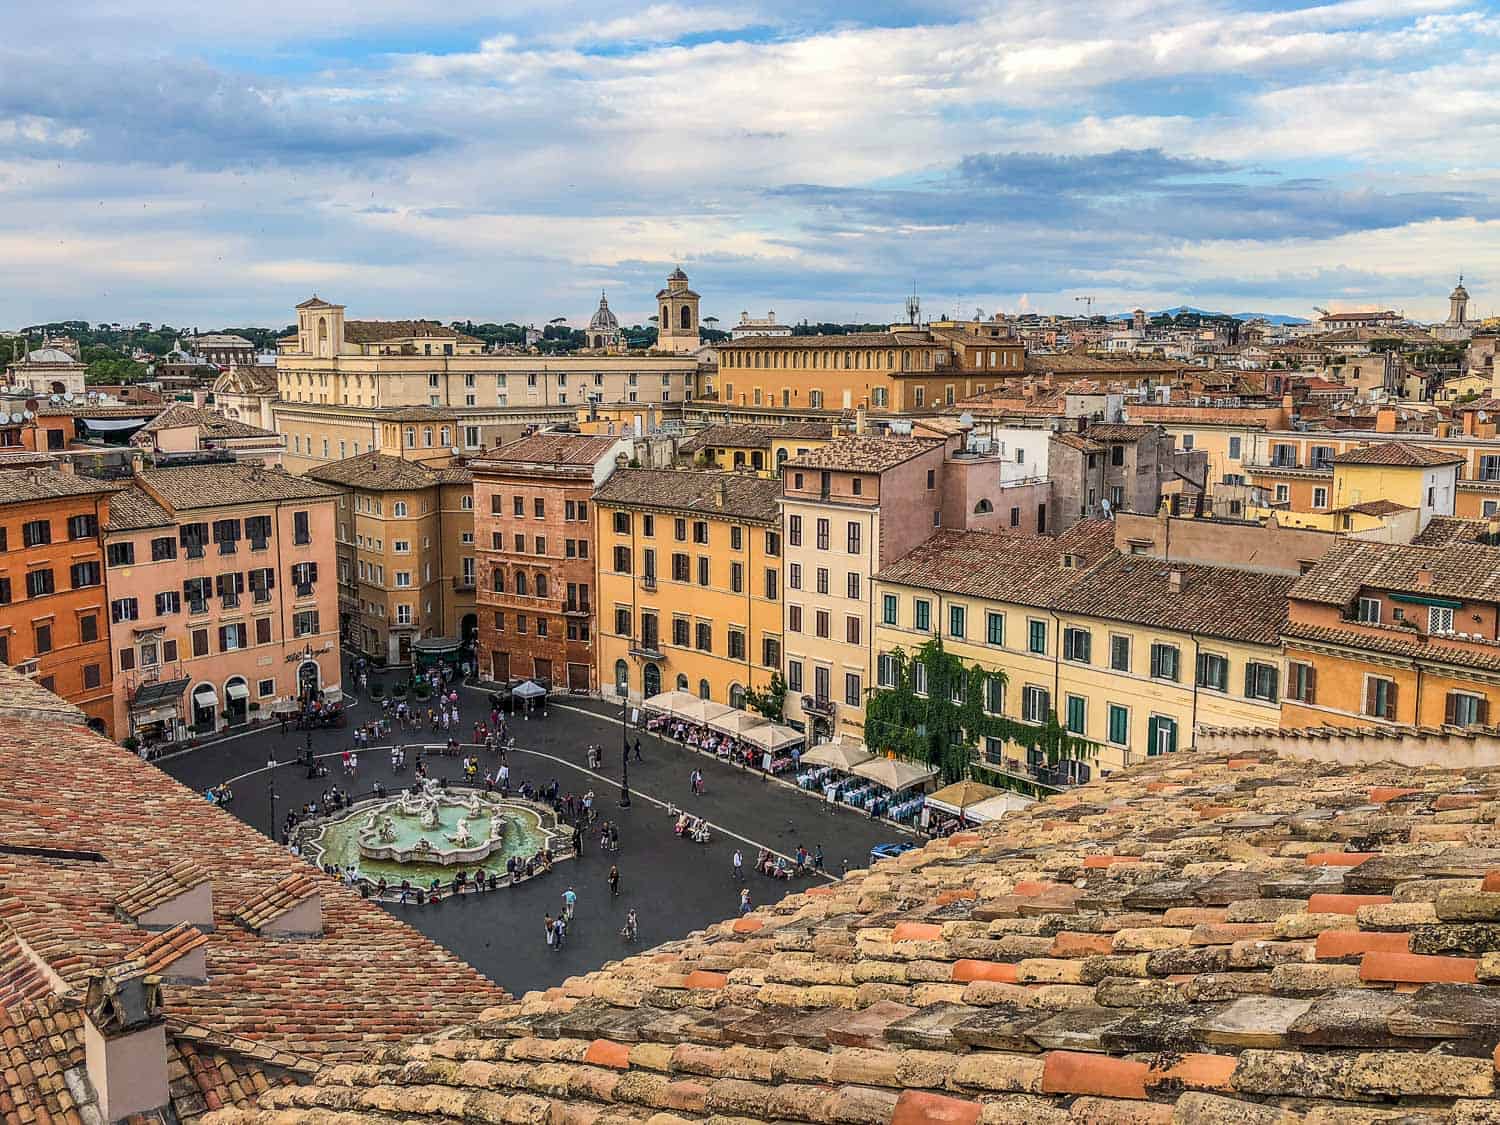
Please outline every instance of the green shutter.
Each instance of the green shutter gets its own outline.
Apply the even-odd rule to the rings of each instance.
[[[1158,751],[1158,738],[1159,720],[1157,716],[1153,716],[1149,719],[1148,728],[1147,752],[1148,756],[1155,756]]]

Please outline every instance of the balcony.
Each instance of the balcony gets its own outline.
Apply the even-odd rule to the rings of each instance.
[[[565,603],[563,611],[565,615],[586,616],[590,616],[592,612],[590,603],[586,601],[578,602],[570,601]]]
[[[801,700],[801,706],[804,713],[832,719],[835,713],[836,705],[829,697],[809,695],[802,695]]]
[[[461,575],[452,577],[452,585],[454,590],[458,592],[473,592],[476,587],[476,582],[474,576],[463,576]]]
[[[665,655],[660,646],[660,641],[658,637],[648,637],[638,640],[632,639],[629,651],[631,656],[645,659],[658,660],[665,660]]]

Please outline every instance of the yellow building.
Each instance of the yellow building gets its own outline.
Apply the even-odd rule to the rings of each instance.
[[[310,470],[306,477],[338,487],[337,534],[340,624],[344,646],[391,664],[410,663],[414,641],[445,638],[468,642],[476,634],[473,475],[461,465],[437,468],[377,453],[361,455]]]
[[[694,434],[678,446],[679,455],[692,460],[695,465],[726,470],[748,470],[769,475],[777,475],[783,462],[824,446],[833,439],[834,424],[823,422],[799,422],[780,425],[749,425],[731,424],[711,425]]]
[[[872,410],[898,412],[949,405],[975,392],[975,374],[955,364],[952,343],[919,328],[895,331],[826,336],[749,337],[718,343],[720,399],[726,405],[818,410],[854,409],[862,406]]]
[[[1333,457],[1333,506],[1339,508],[1375,501],[1393,502],[1419,510],[1423,527],[1433,515],[1453,515],[1459,467],[1465,462],[1458,452],[1434,449],[1405,442],[1385,442],[1343,451]]]
[[[1063,728],[1098,745],[1097,769],[1118,769],[1149,754],[1191,749],[1196,726],[1275,726],[1279,721],[1280,633],[1291,576],[1174,563],[1115,553],[1108,521],[1086,521],[1057,539],[943,530],[876,577],[876,687],[888,686],[894,673],[889,654],[898,647],[909,653],[936,635],[968,665],[1003,673],[1007,685],[987,689],[986,710],[1036,725],[1054,715]],[[987,766],[1032,782],[1039,762],[1022,760],[1022,751],[991,740],[979,750]]]
[[[595,493],[598,681],[636,700],[674,689],[735,706],[743,706],[746,689],[765,689],[782,662],[780,482],[771,478],[715,472],[619,468]]]

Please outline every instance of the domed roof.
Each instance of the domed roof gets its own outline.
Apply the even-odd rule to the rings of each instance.
[[[78,362],[73,356],[62,350],[54,347],[44,347],[27,352],[25,362],[29,364],[77,364]]]
[[[1457,286],[1450,295],[1450,300],[1469,300],[1469,295],[1462,283],[1461,277]]]
[[[610,331],[619,329],[618,320],[609,308],[607,302],[607,297],[601,292],[600,303],[590,322],[590,330],[601,330]]]
[[[688,277],[679,265],[669,276],[668,281],[674,280],[687,281]]]

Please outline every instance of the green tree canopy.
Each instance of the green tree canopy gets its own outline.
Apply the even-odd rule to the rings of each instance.
[[[1082,758],[1097,755],[1098,746],[1063,729],[1052,712],[1043,724],[1031,724],[989,713],[985,707],[986,684],[990,681],[1006,682],[1005,674],[976,665],[966,668],[961,658],[946,651],[940,638],[933,638],[911,655],[899,648],[890,654],[894,664],[894,685],[871,690],[865,706],[865,739],[872,752],[890,751],[902,758],[935,766],[949,783],[966,778],[980,739],[991,736],[1042,752],[1049,766],[1064,758]]]

